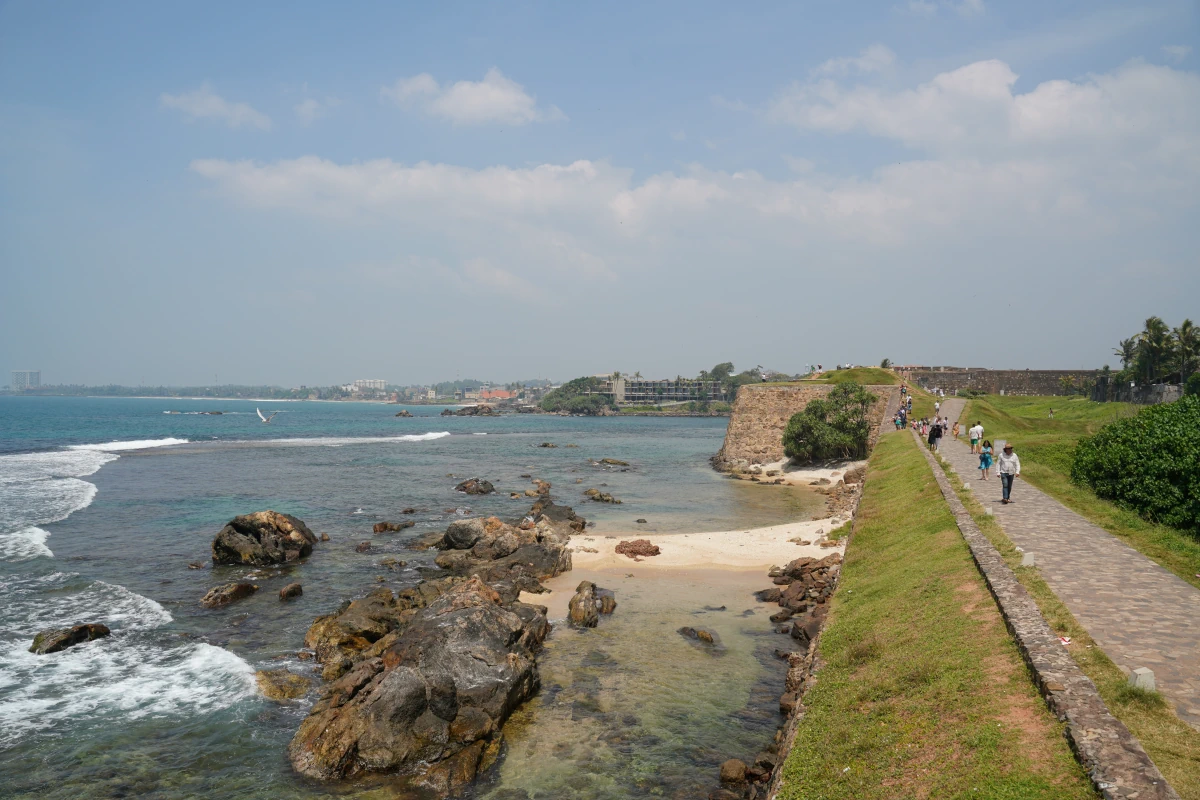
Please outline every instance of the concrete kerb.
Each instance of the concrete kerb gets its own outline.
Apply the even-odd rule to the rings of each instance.
[[[1100,796],[1108,800],[1179,800],[1179,796],[1166,780],[1137,740],[1120,720],[1110,713],[1091,680],[1081,670],[1046,622],[1036,604],[996,549],[980,530],[954,491],[943,469],[914,432],[914,437],[929,463],[935,478],[977,565],[1043,697],[1052,711],[1066,725],[1065,734],[1075,755],[1087,771]]]

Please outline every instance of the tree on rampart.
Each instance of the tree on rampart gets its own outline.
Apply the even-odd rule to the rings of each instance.
[[[796,462],[803,463],[833,459],[854,459],[866,457],[871,428],[869,410],[878,398],[856,383],[848,382],[835,386],[826,398],[810,400],[804,410],[792,416],[783,434],[784,453]]]

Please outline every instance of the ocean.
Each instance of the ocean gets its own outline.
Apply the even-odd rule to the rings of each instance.
[[[320,786],[297,778],[286,763],[286,744],[316,695],[284,705],[265,701],[255,690],[254,671],[282,666],[311,676],[311,666],[295,656],[314,617],[384,584],[396,588],[415,583],[433,555],[407,549],[407,542],[465,516],[520,517],[532,501],[509,497],[530,487],[529,475],[551,481],[555,500],[572,506],[592,523],[591,532],[666,535],[677,532],[746,528],[820,516],[824,499],[810,492],[726,480],[708,466],[726,431],[724,418],[503,416],[441,417],[441,407],[410,406],[413,418],[395,418],[400,406],[356,403],[101,398],[0,397],[0,769],[3,797],[399,797],[388,786]],[[556,631],[548,644],[542,672],[554,689],[522,711],[508,739],[511,752],[476,794],[493,798],[682,796],[684,776],[766,743],[777,721],[761,710],[777,693],[765,619],[718,622],[728,654],[718,662],[700,663],[682,639],[671,674],[638,656],[638,641],[653,649],[656,625],[670,626],[725,596],[753,611],[743,588],[715,590],[687,577],[671,603],[636,587],[619,590],[645,600],[625,604],[602,634],[587,640]],[[306,562],[275,571],[211,566],[211,539],[232,516],[269,508],[296,515],[329,537]],[[114,635],[49,656],[26,651],[36,632],[83,622],[104,622]],[[197,603],[209,587],[248,576],[263,588],[257,595],[224,609],[205,610]],[[589,723],[611,728],[614,720],[638,746],[636,771],[618,742],[578,743]],[[540,724],[573,744],[528,766]],[[493,496],[466,496],[453,490],[461,479],[479,476],[497,486]],[[374,521],[415,519],[417,526],[401,534],[371,535]],[[281,604],[276,591],[291,580],[304,583],[303,598]],[[592,486],[617,496],[622,505],[591,503],[581,493]],[[688,686],[711,685],[727,695],[698,703]],[[562,703],[597,686],[591,704]],[[379,566],[386,556],[409,562],[397,572]],[[627,461],[629,468],[599,466],[602,457]],[[259,421],[257,409],[276,415],[268,426]],[[373,551],[359,554],[354,545],[368,539]]]

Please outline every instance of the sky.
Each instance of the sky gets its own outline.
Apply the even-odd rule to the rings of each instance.
[[[1155,314],[1173,325],[1200,312],[1200,5],[1178,0],[1133,3],[895,0],[881,3],[238,3],[0,4],[0,370],[41,369],[43,383],[324,385],[371,377],[402,384],[454,379],[566,378],[615,370],[655,377],[694,374],[721,361],[798,373],[809,363],[878,363],[1072,369],[1117,364],[1112,348]]]

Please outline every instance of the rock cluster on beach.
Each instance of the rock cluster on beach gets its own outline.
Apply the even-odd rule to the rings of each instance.
[[[39,632],[35,637],[28,651],[40,655],[58,652],[81,643],[109,636],[111,632],[107,626],[99,623],[86,623],[62,629],[49,629]]]
[[[214,564],[264,566],[290,562],[310,555],[317,538],[304,522],[294,516],[267,510],[236,517],[219,532],[212,543],[212,559]]]
[[[511,713],[536,692],[540,684],[535,657],[550,628],[544,607],[518,601],[521,591],[544,592],[540,580],[570,569],[570,534],[587,523],[569,508],[555,505],[546,495],[515,525],[494,517],[453,522],[434,543],[441,551],[435,561],[445,572],[398,592],[380,588],[314,621],[305,638],[327,683],[288,748],[294,769],[313,778],[332,780],[370,773],[388,773],[440,797],[459,791],[494,762],[500,751],[502,726]]]
[[[660,554],[660,548],[644,538],[630,541],[622,541],[617,544],[615,548],[616,553],[625,555],[637,561],[644,557],[656,556]]]
[[[608,493],[602,492],[598,489],[594,488],[590,488],[584,492],[584,496],[595,502],[601,502],[613,504],[621,504],[621,501]]]
[[[571,626],[578,628],[592,628],[598,625],[600,615],[607,615],[612,614],[617,605],[613,591],[598,587],[593,582],[583,581],[578,586],[575,594],[569,602],[568,607],[568,621]]]

